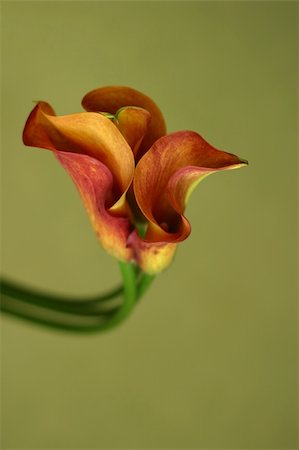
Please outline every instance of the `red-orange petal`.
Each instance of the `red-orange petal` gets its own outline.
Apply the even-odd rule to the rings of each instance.
[[[113,176],[114,201],[116,202],[130,186],[134,173],[134,156],[127,142],[114,124],[107,118],[100,114],[83,112],[82,113],[60,116],[55,116],[52,108],[46,102],[39,102],[31,113],[26,123],[23,134],[23,140],[26,145],[60,151],[69,152],[87,155],[95,158],[102,163],[109,169]]]
[[[215,149],[196,133],[189,131],[182,131],[160,138],[142,158],[136,167],[134,181],[134,190],[136,199],[141,210],[150,223],[145,239],[146,242],[176,243],[185,239],[190,233],[190,224],[183,215],[188,197],[198,182],[210,174],[217,171],[237,168],[247,163],[235,155]]]
[[[114,216],[107,210],[106,205],[109,198],[113,183],[113,178],[109,169],[101,162],[89,156],[81,154],[59,151],[53,151],[59,161],[72,178],[81,196],[84,205],[86,209],[92,225],[104,249],[118,259],[128,261],[132,260],[133,256],[133,251],[127,247],[127,239],[131,232],[131,224],[127,218]]]
[[[153,100],[144,94],[136,90],[129,87],[119,86],[109,86],[96,89],[85,95],[82,101],[82,106],[88,111],[98,111],[109,112],[114,114],[121,108],[125,106],[135,106],[143,108],[151,114],[151,119],[147,133],[142,142],[140,148],[139,156],[145,153],[157,139],[166,134],[166,126],[164,118],[160,110]]]

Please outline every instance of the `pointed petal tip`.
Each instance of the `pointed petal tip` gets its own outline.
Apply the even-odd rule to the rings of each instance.
[[[249,164],[248,160],[241,158],[239,158],[241,166],[242,165],[243,167],[243,165],[248,166]]]

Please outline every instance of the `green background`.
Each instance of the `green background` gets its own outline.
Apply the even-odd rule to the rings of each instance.
[[[189,129],[199,132],[214,146],[237,154],[249,160],[250,166],[241,170],[216,174],[204,181],[192,196],[187,212],[194,232],[181,246],[171,268],[159,276],[129,320],[118,329],[103,335],[71,335],[45,329],[6,316],[2,323],[2,449],[109,449],[192,449],[208,448],[245,449],[296,449],[296,244],[296,120],[297,82],[296,49],[297,3],[287,2],[3,2],[2,119],[3,142],[2,173],[2,270],[6,276],[33,286],[67,294],[94,294],[114,286],[119,278],[117,264],[98,245],[75,188],[49,151],[24,147],[21,140],[22,128],[35,100],[47,100],[60,115],[81,111],[80,100],[86,92],[100,86],[115,84],[132,86],[151,96],[163,111],[170,131]]]

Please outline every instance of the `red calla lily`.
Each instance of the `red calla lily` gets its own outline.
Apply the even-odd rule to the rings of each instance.
[[[114,86],[96,89],[85,96],[82,103],[87,112],[61,116],[56,116],[50,105],[44,102],[38,102],[27,120],[23,134],[23,141],[25,145],[50,149],[72,178],[79,191],[93,226],[104,248],[119,260],[136,262],[144,272],[153,274],[159,272],[168,266],[174,254],[177,244],[187,238],[191,230],[190,225],[184,215],[187,200],[197,183],[210,174],[222,170],[233,169],[246,165],[245,161],[232,154],[215,149],[194,131],[181,131],[166,135],[165,121],[161,112],[155,103],[147,96],[131,88]]]

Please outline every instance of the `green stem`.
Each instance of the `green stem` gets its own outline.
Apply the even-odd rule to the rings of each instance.
[[[106,322],[113,313],[108,313],[95,316],[81,316],[77,315],[73,316],[65,313],[59,313],[56,311],[51,311],[52,315],[50,317],[48,309],[44,314],[43,308],[33,307],[30,305],[15,305],[16,301],[8,304],[5,299],[4,303],[6,303],[2,308],[3,312],[12,315],[17,318],[28,321],[39,325],[46,326],[52,329],[75,332],[79,332],[90,333],[99,331],[101,326],[106,323]]]
[[[137,301],[142,297],[153,281],[155,277],[153,276],[155,275],[151,275],[144,273],[142,276],[138,285],[138,290]]]
[[[137,299],[137,289],[136,268],[133,264],[121,262],[119,262],[120,270],[122,274],[124,286],[123,298],[123,302],[121,306],[118,310],[100,329],[102,330],[106,330],[118,325],[129,315],[133,308]]]
[[[122,274],[124,286],[114,290],[107,294],[89,299],[67,300],[63,297],[56,296],[52,296],[34,291],[3,281],[1,283],[2,298],[1,307],[2,311],[32,322],[58,329],[72,331],[93,332],[107,330],[121,323],[130,313],[138,299],[142,296],[153,280],[153,276],[142,274],[134,265],[127,263],[120,263],[120,269]],[[123,303],[115,305],[115,299],[123,292]],[[111,308],[111,300],[113,303]]]
[[[107,311],[111,304],[111,299],[118,297],[123,293],[123,286],[118,287],[110,292],[93,298],[78,298],[77,300],[67,299],[64,297],[55,295],[51,295],[41,292],[36,291],[1,280],[0,285],[2,300],[11,298],[19,300],[27,304],[34,305],[40,307],[46,308],[51,310],[64,312],[72,314],[85,315],[97,315],[103,311]],[[117,308],[117,304],[113,309]],[[1,307],[2,309],[3,304],[2,302]]]

